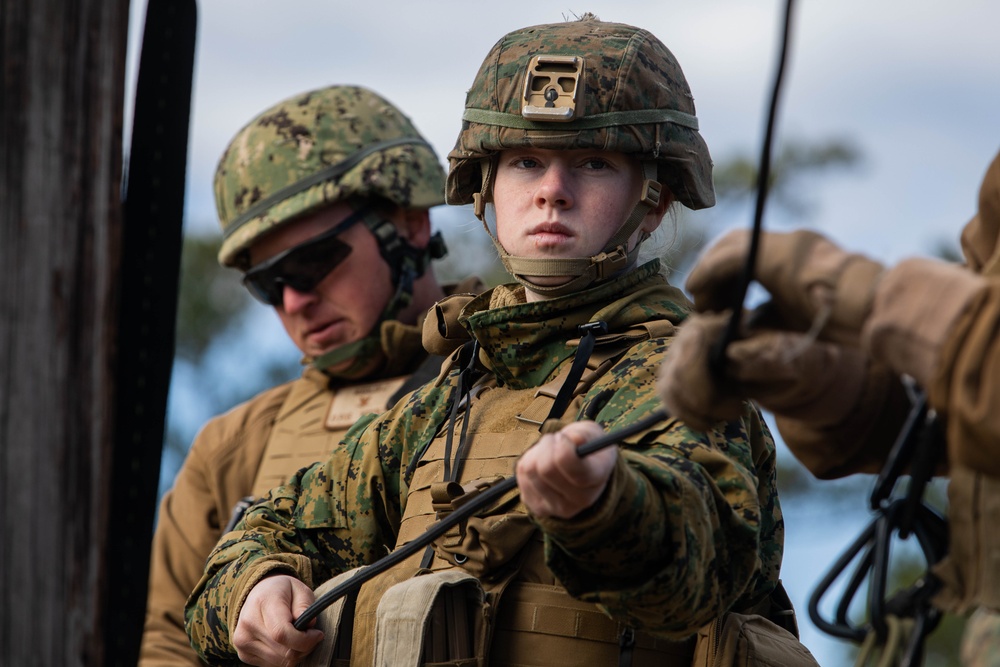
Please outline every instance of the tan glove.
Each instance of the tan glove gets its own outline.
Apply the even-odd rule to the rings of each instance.
[[[873,293],[883,269],[881,264],[857,254],[848,253],[815,232],[801,230],[788,233],[763,232],[757,260],[755,279],[763,285],[772,296],[773,306],[792,330],[806,331],[817,328],[821,340],[858,345],[859,331],[871,308]],[[698,311],[716,311],[731,307],[741,283],[751,237],[748,230],[736,230],[725,235],[705,252],[693,269],[686,283]]]
[[[758,331],[727,346],[725,379],[713,378],[709,370],[709,358],[714,344],[721,336],[729,320],[728,313],[694,314],[685,321],[671,344],[660,372],[658,390],[666,408],[693,428],[704,431],[717,421],[736,418],[740,414],[744,398],[753,398],[765,409],[794,419],[819,425],[839,423],[854,408],[863,388],[868,360],[859,350],[813,340],[800,333],[774,330]]]
[[[992,276],[1000,276],[1000,153],[999,151],[988,168],[980,187],[977,213],[963,229],[961,236],[961,246],[969,268],[978,274]]]
[[[729,314],[694,314],[683,323],[668,352],[658,378],[658,391],[669,412],[697,430],[706,430],[717,421],[738,417],[743,398],[755,399],[762,407],[774,413],[779,431],[795,457],[819,478],[831,478],[859,472],[877,472],[909,410],[909,403],[899,379],[888,368],[870,361],[860,349],[814,340],[802,334],[777,330],[759,330],[727,346],[726,378],[719,382],[708,371],[708,357],[727,324]]]

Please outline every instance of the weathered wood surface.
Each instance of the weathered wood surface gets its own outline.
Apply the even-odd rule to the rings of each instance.
[[[0,416],[0,620],[0,665],[99,665],[104,663],[103,598],[110,575],[104,567],[110,478],[117,280],[121,231],[122,114],[129,0],[4,0],[0,5],[0,56],[3,72],[3,93],[0,102]]]

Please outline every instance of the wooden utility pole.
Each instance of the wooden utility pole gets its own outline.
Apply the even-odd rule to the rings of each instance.
[[[0,52],[4,77],[0,117],[0,347],[0,573],[0,665],[99,665],[103,660],[101,604],[108,574],[104,567],[113,422],[113,370],[121,228],[122,114],[129,1],[125,0],[5,0],[0,7]]]
[[[0,517],[0,666],[135,665],[144,608],[145,584],[173,341],[195,18],[194,0],[151,0],[144,50],[137,105],[128,196],[123,204],[122,129],[129,0],[1,0],[0,5],[0,58],[4,88],[0,101]]]

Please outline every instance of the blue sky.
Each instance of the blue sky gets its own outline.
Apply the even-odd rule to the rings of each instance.
[[[763,114],[773,72],[782,2],[723,0],[645,2],[606,0],[577,5],[547,0],[513,0],[492,4],[464,1],[351,3],[327,0],[216,0],[201,3],[186,208],[189,229],[211,229],[215,224],[210,178],[225,144],[245,122],[278,100],[329,83],[358,83],[376,89],[406,111],[443,157],[454,143],[465,93],[487,49],[508,30],[592,11],[602,18],[642,26],[656,34],[678,56],[692,87],[704,135],[717,162],[738,151],[757,152],[763,131]],[[791,55],[776,138],[849,138],[865,152],[865,166],[818,189],[818,215],[808,222],[844,243],[888,261],[926,250],[935,238],[954,236],[973,211],[978,180],[1000,145],[1000,52],[994,33],[1000,22],[1000,4],[987,0],[913,1],[797,0]]]
[[[648,28],[672,50],[688,75],[703,133],[717,162],[759,150],[775,61],[783,2],[772,0],[662,0],[658,3],[616,0],[571,3],[546,0],[507,0],[503,2],[386,0],[364,3],[335,0],[212,0],[200,6],[185,223],[189,232],[217,229],[210,183],[217,159],[232,136],[257,113],[281,99],[312,88],[335,83],[367,85],[402,107],[443,157],[453,145],[467,88],[489,47],[507,31],[533,24],[553,22],[589,11],[604,19]],[[974,211],[980,178],[1000,146],[1000,46],[996,39],[1000,4],[991,0],[866,0],[797,0],[789,64],[779,117],[777,141],[846,139],[861,149],[865,160],[858,170],[803,185],[803,196],[816,204],[816,214],[806,221],[764,220],[771,229],[808,224],[847,246],[887,262],[932,251],[938,241],[953,241]],[[809,626],[803,602],[811,587],[865,518],[861,497],[855,514],[815,507],[787,508],[788,548],[784,575],[799,610],[804,640],[820,657],[830,659],[837,645]],[[433,217],[447,234],[481,233],[470,212],[438,210]],[[262,312],[260,336],[278,346],[285,344],[275,319]],[[748,212],[721,222],[723,227],[748,225]]]

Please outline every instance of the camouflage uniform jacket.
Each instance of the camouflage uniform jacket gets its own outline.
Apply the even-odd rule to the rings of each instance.
[[[680,639],[730,609],[748,607],[764,599],[777,583],[784,531],[776,492],[773,442],[757,411],[748,405],[743,418],[702,434],[671,418],[623,443],[619,463],[601,501],[574,519],[539,521],[545,540],[546,565],[572,596],[599,604],[606,612],[642,630]],[[450,405],[456,394],[457,369],[421,388],[366,426],[357,424],[329,460],[304,471],[249,511],[242,525],[215,549],[187,609],[188,633],[206,660],[224,663],[236,657],[229,639],[248,591],[265,575],[276,572],[294,574],[313,587],[338,572],[375,561],[394,545],[405,508],[410,462],[447,424]],[[502,286],[468,303],[459,319],[481,346],[480,362],[498,381],[500,391],[536,387],[555,377],[573,358],[578,325],[602,319],[615,334],[652,321],[680,323],[690,307],[683,295],[657,275],[655,262],[605,284],[578,294],[540,302],[523,303],[523,288]],[[659,409],[654,377],[670,341],[668,337],[647,339],[630,348],[584,395],[574,419],[585,411],[610,431]]]
[[[337,390],[353,384],[334,380],[309,365],[298,379],[270,389],[206,423],[194,441],[172,487],[161,501],[152,547],[146,617],[139,662],[140,667],[153,667],[184,664],[197,665],[203,664],[192,649],[184,628],[183,610],[186,599],[202,575],[206,559],[218,541],[236,503],[252,493],[266,448],[275,430],[289,424],[300,430],[307,430],[319,447],[339,439],[336,432],[327,433],[322,424],[323,414],[317,414],[309,428],[295,415],[303,410],[325,412]],[[378,372],[357,382],[412,374],[428,358],[420,343],[420,327],[392,321],[383,326],[384,339],[392,341],[392,348]],[[286,480],[300,466],[284,471]],[[435,372],[441,363],[437,362],[430,368]],[[283,439],[296,436],[283,432]]]

